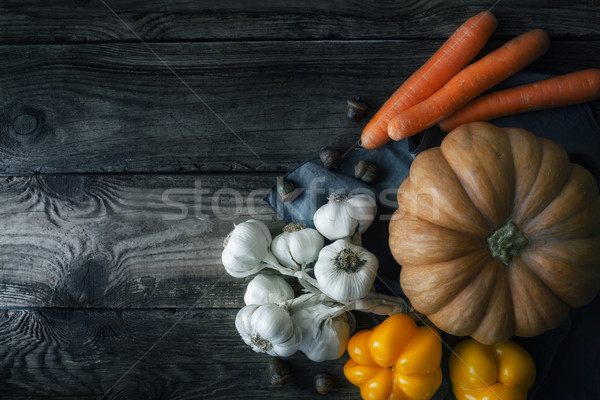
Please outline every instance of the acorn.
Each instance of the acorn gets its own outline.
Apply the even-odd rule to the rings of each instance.
[[[280,196],[283,196],[292,192],[295,188],[295,187],[291,182],[287,180],[283,177],[277,177],[276,188],[277,186],[277,191]]]
[[[269,360],[268,365],[268,373],[271,386],[272,385],[282,385],[289,381],[291,377],[291,373],[289,369],[285,363],[281,359],[273,357]]]
[[[367,183],[372,183],[379,179],[380,172],[378,166],[371,162],[366,160],[362,160],[357,163],[355,167],[354,174],[355,178],[359,179]]]
[[[287,180],[283,177],[277,177],[276,185],[277,191],[281,198],[285,202],[290,202],[295,200],[302,191],[301,189],[297,189],[291,182]]]
[[[366,103],[360,101],[360,97],[356,97],[358,98],[347,100],[347,118],[352,122],[356,122],[360,120],[363,116],[368,107]]]
[[[326,373],[320,373],[314,377],[313,381],[316,389],[318,393],[324,395],[328,393],[333,389],[334,383],[334,379],[330,374]]]
[[[336,169],[340,166],[341,160],[341,155],[339,151],[329,146],[321,148],[319,155],[320,159],[325,167],[325,168],[330,169]]]

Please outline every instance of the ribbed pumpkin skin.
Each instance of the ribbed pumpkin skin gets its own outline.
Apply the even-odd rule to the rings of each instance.
[[[587,170],[570,162],[566,152],[558,144],[518,128],[499,128],[487,123],[478,122],[461,126],[448,134],[440,147],[428,150],[415,157],[409,176],[398,189],[399,206],[390,223],[389,245],[395,258],[402,267],[400,277],[401,287],[416,310],[426,315],[438,328],[455,335],[468,335],[485,344],[499,343],[514,335],[532,337],[557,326],[566,318],[570,307],[579,307],[591,301],[600,289],[600,198],[596,181]],[[519,227],[529,242],[507,265],[492,256],[486,239],[510,220]]]

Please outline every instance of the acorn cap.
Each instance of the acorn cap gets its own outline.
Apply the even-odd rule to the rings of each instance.
[[[282,177],[277,177],[276,185],[278,194],[281,196],[283,196],[291,192],[295,189],[295,186],[289,181]]]
[[[269,360],[268,365],[268,371],[270,383],[273,385],[281,385],[289,381],[291,377],[291,373],[289,369],[285,363],[281,359],[274,357]]]
[[[347,100],[347,118],[352,122],[356,122],[360,120],[363,116],[368,107],[367,105],[359,100],[359,98],[354,99]]]
[[[357,163],[355,167],[354,174],[355,178],[359,179],[367,183],[372,183],[379,179],[380,172],[378,166],[371,162],[366,160],[362,160]]]
[[[320,373],[314,377],[313,381],[316,389],[319,393],[324,395],[328,393],[333,389],[334,383],[334,379],[330,374],[326,373]]]
[[[340,166],[341,162],[341,155],[339,151],[329,146],[321,148],[319,155],[320,159],[325,167],[329,169],[336,169]]]

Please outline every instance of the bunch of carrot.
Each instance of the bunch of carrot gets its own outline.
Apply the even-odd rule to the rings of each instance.
[[[560,76],[535,83],[498,91],[479,97],[484,92],[522,69],[545,53],[549,47],[549,38],[544,30],[535,29],[518,36],[474,63],[469,64],[485,45],[498,25],[493,13],[486,11],[468,19],[456,31],[425,64],[406,80],[386,102],[364,128],[361,138],[363,148],[372,149],[382,146],[391,139],[402,140],[436,124],[444,131],[448,132],[458,126],[470,122],[487,120],[507,115],[547,108],[563,106],[591,101],[600,98],[600,69],[590,69]]]

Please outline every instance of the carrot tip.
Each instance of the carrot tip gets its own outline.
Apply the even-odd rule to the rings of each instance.
[[[481,50],[497,27],[497,18],[489,11],[483,11],[471,17],[460,26],[452,35],[432,56],[429,60],[409,77],[384,104],[367,125],[362,136],[363,148],[372,149],[382,146],[391,139],[396,140],[403,139],[397,135],[390,135],[387,128],[389,119],[425,100],[443,87],[449,80],[463,69]]]

